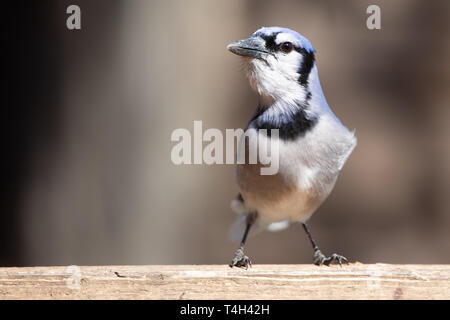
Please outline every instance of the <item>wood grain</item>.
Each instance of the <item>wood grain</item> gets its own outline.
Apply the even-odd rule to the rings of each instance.
[[[225,265],[162,265],[140,266],[83,266],[78,268],[49,267],[0,268],[0,299],[450,299],[450,265],[400,265],[376,264],[366,265],[357,263],[345,266],[318,267],[313,265],[256,265],[247,270],[231,268]],[[80,286],[76,289],[78,281]]]

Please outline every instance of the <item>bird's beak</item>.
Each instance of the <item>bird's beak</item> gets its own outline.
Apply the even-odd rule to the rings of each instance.
[[[240,40],[230,43],[227,47],[228,50],[233,53],[242,56],[247,57],[264,59],[269,53],[265,48],[262,40],[258,38],[251,37],[244,40]]]

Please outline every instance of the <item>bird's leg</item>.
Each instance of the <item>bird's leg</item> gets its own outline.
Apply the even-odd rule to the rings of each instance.
[[[343,263],[348,264],[348,260],[344,256],[336,254],[337,253],[332,254],[330,257],[326,257],[321,251],[314,240],[310,231],[309,228],[306,223],[302,223],[304,229],[313,247],[314,253],[314,264],[320,266],[320,265],[324,265],[328,266],[333,262],[337,262],[341,267]]]
[[[245,231],[239,248],[237,249],[231,262],[229,265],[231,267],[235,266],[236,267],[240,267],[248,269],[248,267],[252,265],[250,259],[245,255],[244,254],[244,246],[251,226],[253,221],[252,220],[254,219],[247,219],[247,222]]]

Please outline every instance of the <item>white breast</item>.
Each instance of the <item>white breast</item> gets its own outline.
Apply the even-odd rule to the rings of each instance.
[[[246,186],[240,190],[249,209],[257,210],[262,224],[268,224],[285,220],[296,221],[306,221],[331,192],[339,173],[348,157],[356,145],[356,137],[333,116],[325,114],[311,131],[293,141],[284,141],[280,139],[276,141],[279,151],[279,174],[281,179],[264,180],[256,179],[245,172],[238,173],[238,179],[240,186]],[[250,129],[249,134],[258,136],[260,147],[265,148],[268,137],[258,132],[254,129]],[[268,196],[268,189],[273,182],[272,192],[278,196]],[[280,180],[287,185],[280,186]],[[261,153],[266,155],[266,149]],[[250,174],[255,174],[254,169]],[[279,194],[282,189],[284,194]]]

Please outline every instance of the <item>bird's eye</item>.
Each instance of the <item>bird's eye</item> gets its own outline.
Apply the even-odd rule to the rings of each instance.
[[[285,42],[280,45],[281,51],[285,52],[283,53],[288,53],[292,51],[293,47],[293,44],[290,42]]]

